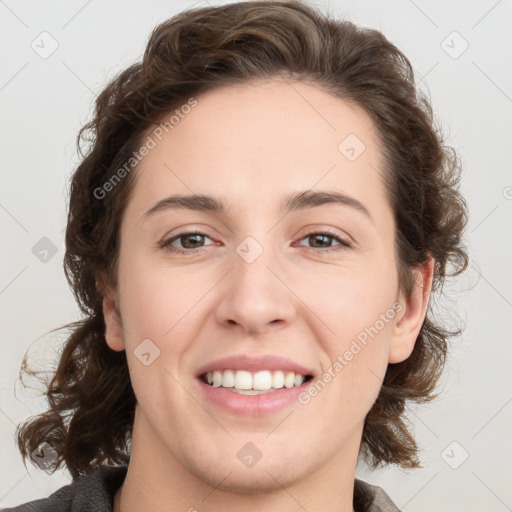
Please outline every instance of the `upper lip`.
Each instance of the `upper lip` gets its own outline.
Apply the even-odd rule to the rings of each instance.
[[[225,370],[244,370],[254,372],[265,370],[286,370],[295,372],[296,374],[307,375],[313,375],[313,371],[287,358],[281,356],[268,354],[266,355],[250,356],[246,354],[239,354],[221,358],[203,365],[197,372],[196,377],[199,377],[204,374],[216,370],[222,371]]]

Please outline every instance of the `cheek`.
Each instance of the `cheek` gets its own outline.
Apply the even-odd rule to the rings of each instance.
[[[204,323],[201,299],[213,285],[206,277],[190,270],[186,272],[179,268],[170,268],[143,258],[134,257],[124,262],[120,261],[119,271],[120,281],[123,285],[121,292],[122,299],[121,304],[126,349],[132,385],[139,404],[149,415],[158,414],[158,406],[164,401],[173,402],[177,408],[185,398],[175,379],[180,380],[187,353],[194,350],[193,340],[198,338]],[[175,390],[172,394],[165,390]],[[154,409],[151,413],[148,408]]]
[[[317,295],[310,302],[311,310],[318,312],[318,316],[322,321],[316,337],[322,342],[319,357],[323,372],[317,390],[321,394],[324,385],[331,389],[323,398],[329,402],[326,409],[338,414],[341,421],[344,414],[349,410],[365,415],[373,404],[378,394],[387,366],[394,320],[397,315],[396,288],[396,274],[391,272],[352,271],[331,281],[330,293]]]
[[[141,252],[139,255],[134,254],[124,260],[120,259],[119,271],[120,281],[123,285],[121,292],[122,299],[121,304],[123,315],[132,343],[136,343],[140,337],[154,339],[156,343],[167,343],[184,324],[190,328],[190,320],[194,315],[194,306],[208,289],[207,284],[191,271],[179,267],[171,268],[161,261],[156,262]]]
[[[377,398],[388,363],[388,356],[391,327],[391,322],[380,329],[374,323],[362,329],[355,325],[349,327],[353,335],[347,330],[342,339],[338,337],[329,339],[325,348],[328,354],[326,363],[322,365],[323,372],[307,393],[311,396],[304,397],[304,401],[311,400],[318,400],[314,396],[321,396],[319,404],[321,414],[326,413],[330,419],[330,426],[345,424],[348,418],[359,418],[362,422]]]
[[[189,349],[198,329],[202,325],[195,315],[196,311],[192,307],[198,300],[198,292],[191,283],[186,280],[183,273],[176,269],[169,271],[145,259],[134,257],[119,263],[119,281],[122,285],[121,296],[121,304],[126,349],[131,381],[139,406],[148,417],[159,417],[164,403],[169,407],[180,406],[183,397],[176,380],[180,380],[179,365],[184,353]]]
[[[382,331],[381,339],[389,337],[389,325],[396,313],[392,307],[397,297],[397,275],[393,265],[375,264],[361,264],[329,269],[328,273],[321,275],[307,274],[295,283],[294,290],[310,312],[304,311],[306,317],[312,319],[312,311],[318,320],[314,323],[322,330],[318,334],[319,339],[324,340],[329,354],[338,353],[345,350],[348,343],[360,335],[364,338],[365,329],[373,329],[376,324],[378,332]],[[383,315],[386,315],[383,323]]]

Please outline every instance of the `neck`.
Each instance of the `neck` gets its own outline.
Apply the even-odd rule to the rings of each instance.
[[[114,497],[113,512],[121,512],[120,501],[121,495],[124,485],[124,484],[120,486]]]

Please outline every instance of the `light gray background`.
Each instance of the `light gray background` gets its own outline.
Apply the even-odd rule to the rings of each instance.
[[[454,341],[441,387],[442,397],[426,407],[411,409],[411,417],[423,454],[424,469],[409,471],[392,468],[371,472],[360,466],[357,476],[383,487],[403,511],[512,511],[511,466],[512,387],[511,356],[512,281],[510,216],[512,212],[511,136],[512,114],[512,1],[317,1],[313,3],[354,22],[382,30],[411,59],[418,80],[427,89],[449,141],[460,152],[465,169],[462,186],[471,213],[467,237],[473,264],[466,277],[449,286],[441,307],[465,327],[465,333]],[[207,2],[179,1],[27,1],[0,0],[2,62],[0,81],[1,128],[0,145],[1,164],[0,215],[2,239],[0,286],[1,330],[0,421],[0,508],[44,497],[71,480],[65,470],[50,476],[28,463],[27,472],[14,445],[15,424],[44,409],[44,401],[37,397],[37,390],[26,390],[16,381],[22,357],[30,346],[31,361],[52,368],[52,359],[64,337],[47,332],[80,316],[63,274],[62,266],[68,177],[78,161],[74,140],[80,127],[88,120],[94,98],[109,78],[141,56],[151,30],[159,22],[185,8]],[[43,253],[31,249],[45,236],[56,246],[57,253],[45,262]],[[40,32],[47,31],[60,46],[45,60],[31,48],[32,43],[47,52],[52,42]],[[470,47],[458,57],[466,42]]]

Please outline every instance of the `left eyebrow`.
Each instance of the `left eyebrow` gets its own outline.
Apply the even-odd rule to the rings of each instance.
[[[178,209],[184,209],[215,213],[227,213],[227,208],[224,202],[215,197],[206,195],[194,195],[173,195],[165,198],[159,201],[149,210],[145,212],[144,217],[148,217],[155,213],[163,210]]]
[[[338,204],[350,207],[362,213],[373,221],[368,209],[358,200],[343,193],[335,191],[313,191],[312,190],[293,193],[285,198],[281,204],[281,212],[288,213],[294,211],[317,207],[326,204]],[[144,215],[144,219],[159,211],[174,209],[182,209],[219,214],[227,214],[228,209],[226,203],[217,197],[206,195],[190,194],[192,195],[173,195],[165,198],[159,201],[149,210]]]
[[[369,218],[369,220],[373,221],[369,211],[360,201],[346,194],[335,191],[304,191],[302,192],[294,193],[287,197],[281,209],[287,213],[293,211],[320,206],[326,204],[339,204],[350,207],[362,213]]]

